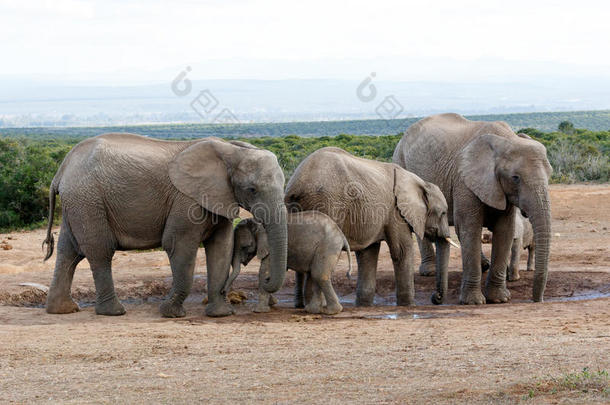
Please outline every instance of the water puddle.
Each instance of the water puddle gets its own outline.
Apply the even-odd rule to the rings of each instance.
[[[378,314],[365,315],[361,317],[364,319],[395,320],[404,319],[413,319],[411,320],[422,319],[445,318],[466,316],[468,314],[459,312],[443,313],[407,313],[396,312],[392,313]]]
[[[550,302],[575,301],[596,299],[602,298],[606,298],[610,297],[610,292],[591,291],[587,293],[580,293],[569,296],[565,296],[553,297],[545,298],[545,301]]]

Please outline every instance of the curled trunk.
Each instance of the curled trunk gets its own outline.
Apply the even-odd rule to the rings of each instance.
[[[234,247],[234,253],[232,263],[232,271],[228,277],[226,282],[221,293],[224,294],[228,293],[230,289],[232,284],[237,277],[240,273],[241,265],[240,257],[238,250]]]

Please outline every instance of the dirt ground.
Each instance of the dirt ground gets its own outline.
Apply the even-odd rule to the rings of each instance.
[[[417,307],[394,307],[392,263],[386,247],[382,248],[379,265],[377,306],[366,308],[353,307],[355,280],[346,280],[347,260],[343,253],[332,280],[344,303],[345,311],[334,317],[311,315],[292,307],[293,274],[289,274],[277,308],[267,314],[252,314],[258,264],[255,260],[244,270],[234,286],[249,295],[247,303],[235,306],[238,315],[220,319],[206,318],[201,301],[205,296],[205,258],[202,250],[199,255],[194,291],[187,301],[187,318],[173,320],[160,318],[158,304],[171,285],[170,270],[164,251],[118,252],[113,263],[115,286],[128,311],[124,317],[98,317],[93,312],[94,284],[86,260],[78,266],[72,294],[81,303],[82,312],[66,315],[48,315],[44,311],[45,292],[19,283],[50,284],[55,257],[42,263],[43,230],[0,235],[0,402],[17,403],[47,402],[76,403],[174,403],[201,402],[412,403],[431,401],[438,403],[512,403],[520,401],[539,403],[607,403],[610,399],[607,373],[610,367],[610,185],[552,186],[553,238],[549,278],[544,303],[530,303],[532,273],[521,271],[522,279],[508,284],[514,298],[508,305],[456,306],[461,275],[459,251],[451,249],[449,306],[429,305],[435,279],[416,276]],[[520,266],[525,268],[525,251]]]

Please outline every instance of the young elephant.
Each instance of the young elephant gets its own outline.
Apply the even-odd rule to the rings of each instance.
[[[287,267],[297,272],[307,274],[306,293],[306,311],[310,313],[323,313],[331,315],[341,312],[342,307],[334,290],[331,283],[331,274],[343,249],[348,253],[349,273],[351,266],[350,247],[345,237],[335,222],[325,214],[315,211],[287,214],[288,244],[288,252]],[[260,223],[252,219],[245,219],[238,224],[234,231],[233,271],[226,283],[224,291],[227,291],[239,273],[241,264],[247,265],[255,255],[262,261],[259,271],[259,289],[258,302],[254,312],[268,312],[277,301],[274,297],[262,288],[264,281],[269,275],[269,269],[267,233]]]
[[[519,261],[522,249],[528,249],[527,271],[533,271],[533,257],[535,248],[532,225],[528,219],[523,216],[520,210],[516,210],[515,219],[515,230],[513,242],[511,250],[511,255],[510,262],[507,273],[507,279],[510,281],[515,281],[520,279],[519,272]]]

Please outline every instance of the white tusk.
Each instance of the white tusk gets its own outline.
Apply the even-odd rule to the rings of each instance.
[[[445,240],[451,245],[457,248],[460,248],[460,246],[450,238],[448,237],[446,237]]]

